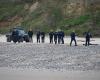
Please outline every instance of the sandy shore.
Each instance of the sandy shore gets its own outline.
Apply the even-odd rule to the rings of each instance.
[[[66,38],[65,41],[67,41],[65,45],[46,44],[49,43],[48,38],[45,40],[47,40],[45,44],[36,44],[34,40],[34,44],[32,43],[22,43],[18,44],[10,43],[6,43],[6,38],[3,36],[1,36],[0,39],[0,80],[100,80],[100,45],[93,45],[88,47],[81,45],[75,47],[75,46],[70,47],[70,46],[66,45],[70,42],[67,42],[70,41],[70,38]],[[97,41],[91,41],[94,43],[99,43],[99,38],[93,38]],[[78,38],[78,40],[82,40],[85,38]],[[82,42],[81,42],[77,44],[82,44]]]
[[[45,71],[37,71],[33,70],[35,71],[29,70],[19,70],[5,69],[0,69],[0,80],[100,80],[100,72],[98,71],[84,71],[86,72],[80,71],[73,71],[61,72],[55,71],[57,72]]]
[[[85,43],[85,38],[83,37],[76,37],[77,43],[79,45],[81,45]],[[100,44],[100,38],[91,38],[91,43],[94,44]],[[70,37],[69,36],[65,36],[64,40],[65,44],[68,44],[69,46],[70,41]],[[0,42],[6,42],[6,36],[4,35],[0,35]],[[49,43],[49,38],[50,37],[46,36],[45,41],[45,43]],[[36,43],[36,36],[34,34],[33,39],[33,43]]]

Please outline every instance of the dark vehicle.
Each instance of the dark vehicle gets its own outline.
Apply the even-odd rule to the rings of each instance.
[[[24,29],[17,27],[19,28],[12,28],[14,29],[10,30],[10,33],[6,35],[7,39],[7,42],[11,42],[12,41],[16,43],[17,42],[21,42],[26,41],[24,42],[29,42],[29,38],[28,34],[24,31]]]

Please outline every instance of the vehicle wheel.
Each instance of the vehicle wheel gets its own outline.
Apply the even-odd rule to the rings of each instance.
[[[24,40],[26,41],[24,42],[29,42],[29,40],[30,42],[29,37],[26,36]]]
[[[11,42],[11,40],[8,36],[7,38],[7,42]]]
[[[13,36],[13,41],[15,44],[18,40],[18,37],[17,36]]]
[[[30,40],[28,38],[24,41],[29,42],[30,42]]]
[[[24,41],[29,42],[29,40],[27,39]]]
[[[21,38],[17,41],[19,42],[23,42],[24,40],[25,39]]]

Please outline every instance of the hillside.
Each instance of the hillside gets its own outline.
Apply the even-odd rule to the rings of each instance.
[[[0,3],[0,33],[4,33],[8,31],[12,27],[20,25],[26,29],[26,30],[30,28],[31,27],[35,32],[38,29],[43,30],[41,31],[49,32],[51,28],[52,29],[55,31],[56,30],[59,28],[63,30],[64,30],[67,35],[74,29],[79,35],[82,35],[82,33],[88,30],[89,30],[96,36],[100,36],[100,2],[99,0],[5,0],[7,1],[1,0]]]

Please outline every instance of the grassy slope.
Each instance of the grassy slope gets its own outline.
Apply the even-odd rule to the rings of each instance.
[[[5,4],[3,3],[4,4],[0,3],[0,21],[4,20],[8,20],[6,19],[14,16],[20,14],[19,12],[23,9],[23,4],[20,4],[8,3]]]
[[[64,30],[66,34],[68,34],[73,30],[74,30],[78,33],[76,34],[82,35],[82,33],[88,30],[91,30],[95,35],[99,35],[100,18],[100,14],[98,13],[94,14],[96,15],[96,23],[95,28],[99,30],[96,30],[92,29],[90,24],[92,23],[93,18],[92,16],[94,15],[88,14],[89,15],[85,14],[77,17],[65,18],[61,11],[62,11],[62,8],[61,8],[63,4],[66,4],[62,2],[63,3],[57,3],[60,5],[56,6],[51,6],[53,5],[57,5],[55,4],[48,4],[48,5],[44,3],[39,4],[39,6],[34,12],[30,13],[26,10],[24,10],[24,4],[15,4],[11,3],[5,4],[0,4],[0,21],[5,21],[9,18],[14,16],[17,15],[23,18],[22,25],[26,30],[30,28],[28,27],[32,27],[34,30],[39,29],[43,31],[48,32],[51,30],[49,29],[57,30],[55,29],[60,28]],[[0,28],[0,33],[4,33],[8,31],[9,27],[2,27],[4,28]],[[10,24],[9,26],[11,26]]]

